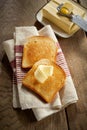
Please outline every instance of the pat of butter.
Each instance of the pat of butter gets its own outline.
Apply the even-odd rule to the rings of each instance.
[[[53,72],[53,66],[49,65],[39,65],[34,73],[34,75],[36,79],[38,82],[43,83],[47,80],[49,76],[52,76]]]

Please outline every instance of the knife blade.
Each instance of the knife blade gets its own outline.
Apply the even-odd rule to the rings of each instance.
[[[71,21],[76,24],[85,31],[87,32],[87,21],[82,18],[81,16],[77,15],[72,15],[71,17]]]
[[[57,9],[59,14],[63,16],[68,17],[72,22],[76,24],[86,32],[87,32],[87,21],[82,18],[81,16],[73,14],[72,12],[69,12],[70,11],[66,8],[63,7],[63,3],[61,4],[57,7]],[[68,12],[67,14],[65,11],[69,11]],[[64,8],[64,10],[62,9]]]

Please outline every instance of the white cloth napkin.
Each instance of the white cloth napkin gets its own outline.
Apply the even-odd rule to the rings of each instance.
[[[3,46],[6,53],[13,69],[14,74],[13,77],[13,107],[15,108],[19,107],[22,109],[28,109],[32,108],[33,111],[38,121],[54,113],[59,111],[64,108],[70,104],[75,103],[78,99],[75,87],[72,80],[67,64],[63,53],[61,49],[57,39],[50,25],[45,26],[45,27],[38,31],[35,26],[25,27],[17,27],[15,28],[14,39],[8,40],[4,42],[3,41]],[[52,103],[45,103],[41,101],[43,100],[37,99],[39,98],[35,96],[34,93],[33,93],[22,86],[22,79],[24,76],[26,72],[21,68],[22,55],[23,51],[22,53],[24,43],[26,42],[28,37],[34,36],[35,35],[40,35],[49,36],[55,40],[53,41],[56,41],[58,48],[59,48],[57,56],[57,64],[59,64],[64,70],[66,74],[67,78],[66,77],[66,82],[64,87],[57,95],[54,102]]]

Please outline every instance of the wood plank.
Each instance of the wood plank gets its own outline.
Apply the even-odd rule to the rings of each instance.
[[[12,77],[12,71],[8,60],[6,56],[4,56],[2,63],[1,71],[0,76],[0,129],[3,130],[20,130],[18,129],[25,130],[60,130],[65,129],[63,130],[68,130],[67,126],[66,115],[64,110],[59,113],[53,114],[55,115],[50,116],[43,120],[39,122],[37,122],[33,113],[31,110],[27,110],[23,111],[19,109],[13,109],[12,104],[12,85],[11,81]],[[2,0],[4,1],[0,1],[0,41],[0,45],[5,40],[9,39],[13,37],[14,27],[17,26],[24,26],[35,25],[40,28],[41,26],[41,24],[40,23],[36,23],[35,15],[38,10],[48,1],[46,0],[19,0],[21,1],[7,0],[8,1]],[[3,52],[2,47],[0,47],[0,52]],[[3,54],[1,53],[0,53],[1,55]]]
[[[87,9],[87,0],[79,0],[79,3],[84,7]]]
[[[73,36],[71,38],[65,39],[60,38],[60,40],[59,40],[61,44],[61,46],[65,55],[68,65],[70,69],[71,74],[76,88],[79,99],[77,103],[74,106],[74,104],[70,106],[66,109],[67,118],[69,123],[69,129],[72,130],[86,130],[87,120],[87,39],[84,32],[81,30],[79,31]]]
[[[54,114],[51,116],[50,116],[43,120],[37,123],[38,124],[34,127],[37,128],[34,130],[68,130],[67,123],[66,122],[66,118],[65,111],[61,111],[61,112]],[[44,128],[43,129],[43,127],[44,127]]]

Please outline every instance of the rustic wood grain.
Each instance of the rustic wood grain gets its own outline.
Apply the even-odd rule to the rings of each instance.
[[[64,39],[60,38],[59,40],[67,61],[72,77],[76,88],[79,100],[78,101],[75,105],[72,105],[67,108],[66,111],[68,122],[69,123],[68,125],[70,130],[86,130],[87,118],[87,39],[84,32],[81,30],[79,31],[72,37],[68,39]]]
[[[37,28],[41,28],[42,26],[40,23],[36,22],[35,14],[45,3],[46,5],[47,0],[24,0],[1,0],[0,3],[0,44],[0,62],[2,62],[0,66],[1,67],[0,74],[0,130],[64,130],[68,130],[67,123],[66,114],[64,110],[59,113],[53,114],[55,115],[50,116],[43,120],[39,122],[37,122],[33,113],[32,110],[27,110],[23,111],[19,109],[13,109],[12,104],[12,70],[10,66],[9,62],[6,55],[5,54],[2,60],[3,52],[2,44],[1,43],[5,40],[12,38],[15,26],[27,26],[36,25]]]
[[[84,7],[87,9],[87,0],[79,0],[79,3]]]

